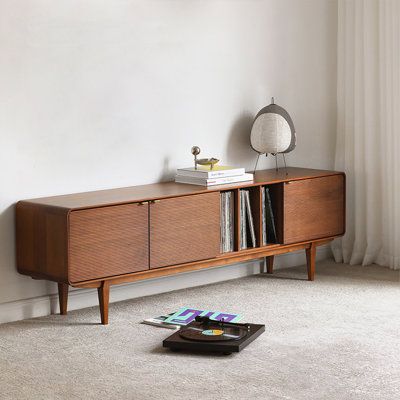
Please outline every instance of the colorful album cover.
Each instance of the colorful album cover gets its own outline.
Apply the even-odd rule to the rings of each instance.
[[[242,316],[238,314],[211,311],[209,310],[203,310],[185,307],[183,307],[177,311],[177,312],[165,319],[164,323],[168,323],[185,326],[194,321],[197,316],[206,316],[213,320],[217,321],[232,322],[237,322],[241,320]]]
[[[166,328],[171,329],[176,329],[180,328],[180,325],[165,323],[165,320],[170,316],[174,315],[175,313],[173,312],[166,315],[162,315],[157,317],[152,318],[144,319],[141,323],[154,326]]]

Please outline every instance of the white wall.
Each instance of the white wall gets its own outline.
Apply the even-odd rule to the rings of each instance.
[[[16,273],[14,254],[14,203],[20,199],[157,182],[172,178],[175,168],[191,164],[190,146],[199,145],[204,156],[218,156],[224,163],[254,167],[255,155],[248,146],[249,131],[254,114],[273,97],[291,113],[298,133],[298,147],[288,158],[290,165],[329,168],[333,167],[336,108],[336,1],[312,0],[142,0],[0,0],[0,303],[41,296],[55,291],[54,284],[33,280]],[[153,288],[167,289],[163,280],[152,281]],[[263,159],[259,167],[271,167],[274,162]],[[186,274],[189,283],[199,275]]]

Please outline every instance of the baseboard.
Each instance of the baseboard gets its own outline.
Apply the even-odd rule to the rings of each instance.
[[[122,285],[112,286],[110,294],[110,302],[116,302],[185,288],[198,286],[252,275],[260,272],[261,259],[249,262],[227,266],[218,267],[166,277],[135,282]],[[45,316],[59,312],[57,293],[48,295],[0,304],[0,323],[12,322],[25,319]],[[75,310],[98,305],[97,291],[92,289],[74,289],[69,292],[68,310]],[[287,253],[276,257],[274,268],[278,269],[305,264],[305,251]],[[317,262],[332,256],[329,244],[317,248]]]

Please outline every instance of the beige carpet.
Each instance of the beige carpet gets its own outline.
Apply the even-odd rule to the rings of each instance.
[[[106,327],[98,325],[98,308],[93,308],[72,312],[66,317],[54,316],[0,325],[0,398],[9,400],[30,399],[294,399],[331,399],[394,400],[400,398],[400,295],[399,272],[377,267],[349,267],[328,261],[317,265],[317,280],[312,283],[305,280],[305,267],[283,270],[271,276],[257,276],[113,304],[110,310],[110,325]],[[161,347],[161,341],[173,331],[139,324],[140,319],[176,309],[184,305],[244,313],[246,322],[266,323],[266,332],[242,352],[229,356],[171,353]]]

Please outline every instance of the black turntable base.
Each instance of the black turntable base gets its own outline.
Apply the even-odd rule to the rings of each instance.
[[[197,320],[176,332],[163,341],[163,347],[169,348],[175,351],[181,350],[207,352],[217,352],[227,354],[234,352],[239,352],[242,350],[265,331],[265,325],[251,324],[243,324],[227,323],[209,320],[207,317],[198,317]]]

